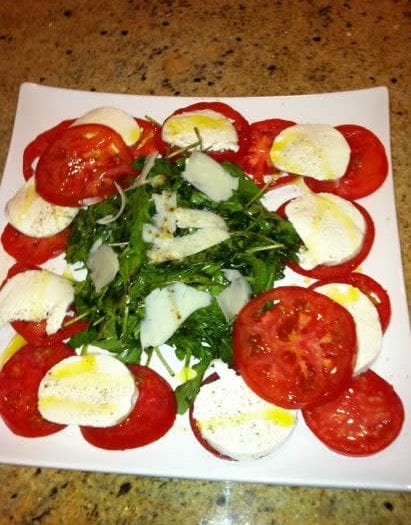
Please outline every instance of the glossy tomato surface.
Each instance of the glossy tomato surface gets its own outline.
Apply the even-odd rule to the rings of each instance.
[[[41,381],[48,370],[64,358],[74,355],[74,350],[70,346],[59,343],[53,346],[35,347],[28,345],[24,346],[8,359],[0,372],[0,414],[6,424],[14,434],[26,437],[40,437],[52,434],[62,430],[65,426],[47,421],[41,415],[38,409],[38,389]]]
[[[353,204],[363,216],[366,226],[362,246],[358,253],[350,259],[340,264],[332,265],[321,264],[309,270],[303,268],[297,263],[291,260],[287,261],[287,265],[295,272],[310,278],[323,280],[326,279],[334,279],[352,273],[364,261],[370,252],[374,243],[375,237],[375,227],[372,217],[364,207],[354,201]],[[277,212],[282,218],[287,218],[286,211],[287,202],[280,206]]]
[[[310,429],[323,443],[334,451],[343,454],[355,456],[364,456],[376,453],[390,445],[398,435],[402,427],[404,419],[404,409],[400,398],[389,383],[372,371],[369,370],[351,380],[347,388],[334,399],[324,404],[303,411],[304,419]]]
[[[1,236],[1,240],[4,248],[7,252],[19,262],[25,263],[29,261],[33,264],[38,265],[42,264],[51,259],[63,253],[66,249],[70,232],[69,227],[56,234],[49,237],[36,238],[24,234],[15,229],[11,224],[7,224]]]
[[[240,113],[227,104],[222,102],[199,102],[176,110],[169,118],[172,116],[188,112],[207,110],[215,111],[230,120],[236,130],[238,137],[238,144],[239,148],[237,152],[230,150],[223,150],[219,151],[215,150],[209,150],[205,153],[219,162],[227,161],[236,162],[243,156],[248,143],[249,133],[249,123]],[[161,152],[162,154],[166,154],[170,149],[170,145],[163,141]],[[171,151],[175,150],[177,148],[171,148]]]
[[[156,441],[164,435],[174,424],[177,409],[175,395],[168,383],[158,374],[150,368],[138,365],[129,365],[129,368],[134,375],[139,394],[135,407],[129,416],[118,425],[106,428],[81,427],[82,436],[91,444],[99,448],[111,450],[122,450],[140,447]]]
[[[117,190],[113,182],[121,182],[128,177],[137,175],[136,171],[132,168],[133,156],[131,151],[118,133],[106,126],[98,124],[83,124],[63,130],[50,145],[40,158],[36,170],[36,191],[46,200],[57,205],[78,207],[91,202],[102,200],[115,194]]]
[[[139,140],[131,148],[134,158],[145,156],[160,150],[162,148],[161,133],[161,127],[152,121],[136,118],[136,121],[140,127],[141,133]]]
[[[243,156],[240,160],[240,163],[245,172],[252,176],[253,180],[260,186],[266,185],[265,176],[273,176],[273,180],[269,187],[273,187],[292,182],[297,177],[294,175],[289,175],[281,176],[281,172],[273,166],[270,156],[270,151],[275,137],[283,130],[295,124],[295,122],[281,119],[269,119],[261,121],[255,122],[250,125],[250,130],[248,144]]]
[[[69,127],[74,121],[73,119],[63,121],[54,127],[40,134],[26,146],[23,155],[23,173],[26,180],[35,174],[35,165],[42,154],[46,151],[49,146],[58,136],[61,132]]]
[[[358,288],[361,292],[367,296],[369,300],[373,303],[377,310],[383,331],[387,330],[391,317],[391,304],[389,296],[386,290],[376,281],[369,276],[358,272],[353,272],[336,279],[328,279],[318,281],[309,286],[312,290],[327,284],[338,283],[347,284]]]
[[[355,325],[352,317],[347,310],[327,297],[312,290],[296,286],[283,286],[264,292],[250,301],[240,312],[234,324],[233,335],[234,362],[235,366],[251,389],[262,398],[281,407],[295,409],[313,406],[334,396],[344,388],[352,376],[357,349]]]
[[[361,126],[355,125],[342,125],[335,128],[341,132],[349,144],[351,151],[350,161],[344,176],[335,181],[318,181],[308,177],[304,178],[308,186],[313,192],[330,192],[351,200],[362,198],[374,192],[382,185],[386,178],[388,173],[388,161],[384,146],[375,134],[369,130]]]

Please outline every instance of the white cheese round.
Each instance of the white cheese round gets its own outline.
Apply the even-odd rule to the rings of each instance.
[[[6,212],[10,223],[20,232],[31,237],[42,238],[51,236],[60,232],[69,226],[79,211],[79,208],[73,207],[68,207],[55,205],[45,200],[36,192],[34,177],[30,177],[17,192],[13,198],[9,200],[6,206]]]
[[[207,110],[189,111],[171,116],[164,122],[162,130],[162,139],[170,145],[182,148],[188,147],[197,142],[198,140],[197,130],[202,142],[202,149],[210,149],[214,151],[229,150],[238,151],[238,134],[232,122],[225,116],[215,111]]]
[[[250,390],[241,377],[233,374],[224,377],[211,383],[203,385],[195,401],[193,415],[198,425],[203,438],[217,451],[236,460],[245,460],[256,459],[267,455],[286,441],[292,433],[296,423],[296,413],[276,406],[267,402],[260,398]]]
[[[366,223],[361,213],[351,202],[336,195],[325,193],[307,193],[290,201],[286,207],[286,215],[295,228],[304,245],[299,254],[299,263],[302,268],[309,270],[320,264],[336,265],[351,259],[361,250],[366,230]]]
[[[102,354],[90,354],[69,357],[59,362],[49,370],[40,383],[38,394],[38,407],[41,414],[44,418],[55,423],[79,425],[98,427],[108,427],[118,424],[128,416],[134,407],[138,393],[133,375],[126,366],[117,359],[111,356]]]
[[[380,353],[382,348],[383,333],[377,309],[369,298],[357,288],[349,284],[337,283],[333,283],[318,287],[314,290],[327,296],[347,309],[353,317],[356,327],[358,352],[354,372],[356,375],[366,370],[373,363]]]
[[[75,120],[72,126],[83,124],[101,124],[109,127],[115,130],[123,139],[126,144],[130,146],[137,142],[141,135],[141,131],[139,126],[133,117],[124,111],[117,108],[109,107],[101,107],[91,110],[76,120]]]
[[[280,170],[321,180],[334,180],[342,177],[345,173],[349,163],[351,152],[350,147],[342,134],[335,128],[329,125],[317,124],[296,124],[285,129],[276,136],[271,148],[270,155],[273,165]]]

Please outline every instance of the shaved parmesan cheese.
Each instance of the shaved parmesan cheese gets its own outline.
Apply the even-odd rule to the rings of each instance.
[[[155,263],[160,263],[165,261],[182,259],[191,255],[198,253],[224,241],[229,238],[229,233],[225,230],[218,228],[202,228],[190,234],[179,237],[166,238],[157,236],[155,228],[150,225],[144,225],[143,232],[143,239],[147,242],[152,242],[154,246],[147,252],[150,262]]]
[[[178,228],[198,228],[215,227],[224,230],[228,229],[224,219],[215,213],[210,211],[186,208],[177,208],[175,212],[176,219]]]
[[[31,270],[17,274],[7,280],[0,292],[0,325],[17,320],[38,322],[46,319],[46,330],[47,334],[55,333],[61,327],[68,308],[74,300],[74,291],[72,283],[68,280],[47,270]]]
[[[145,299],[145,316],[140,326],[140,339],[142,348],[155,347],[165,343],[176,331],[183,322],[195,311],[201,308],[207,307],[211,302],[212,298],[210,294],[195,289],[182,283],[175,283],[163,288],[158,288],[152,291]]]
[[[69,226],[79,211],[79,208],[61,206],[55,205],[45,200],[36,192],[34,177],[31,177],[17,192],[13,198],[9,200],[6,206],[6,212],[10,223],[20,232],[31,237],[41,238],[51,236],[60,232]]]
[[[204,153],[196,151],[186,160],[185,168],[182,174],[184,179],[197,189],[205,194],[210,199],[216,202],[226,201],[231,198],[234,191],[238,189],[239,182],[238,178],[232,176],[216,161]]]
[[[166,190],[159,194],[154,193],[152,197],[156,208],[156,213],[153,218],[154,223],[161,232],[174,233],[176,229],[176,220],[174,212],[175,212],[177,205],[177,196],[176,192]]]
[[[88,354],[80,356],[73,356],[62,360],[50,369],[40,383],[38,394],[38,407],[41,414],[47,420],[61,424],[72,424],[99,427],[109,427],[117,424],[126,418],[134,407],[138,392],[136,387],[134,378],[128,367],[113,356]]]
[[[90,274],[92,280],[95,286],[96,292],[98,293],[114,279],[119,269],[119,264],[118,257],[114,250],[109,246],[105,244],[100,244],[92,253],[87,261],[87,265],[91,273]]]
[[[224,269],[223,272],[231,284],[220,293],[216,298],[217,301],[225,316],[227,321],[231,321],[238,313],[244,305],[248,302],[251,295],[251,289],[247,281],[241,273],[237,270]]]

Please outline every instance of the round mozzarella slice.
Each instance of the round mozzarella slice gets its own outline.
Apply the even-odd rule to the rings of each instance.
[[[74,289],[72,283],[66,279],[47,270],[31,270],[19,273],[7,280],[0,291],[0,325],[17,320],[38,322],[46,319],[46,330],[47,334],[55,333],[61,327],[68,308],[74,300]]]
[[[383,334],[379,318],[377,309],[367,296],[357,288],[349,284],[337,283],[332,283],[317,287],[314,291],[324,294],[346,308],[352,314],[356,326],[358,350],[357,358],[354,372],[356,375],[366,370],[375,360],[381,352]]]
[[[129,146],[137,142],[140,137],[141,131],[139,125],[132,116],[120,109],[111,107],[103,107],[94,109],[80,117],[71,125],[74,126],[84,124],[101,124],[109,127],[115,130],[123,139],[125,143]]]
[[[298,124],[287,128],[277,135],[273,143],[270,153],[271,161],[276,168],[287,172],[310,177],[320,180],[334,180],[343,176],[347,169],[350,158],[350,147],[342,134],[332,126],[320,124]]]
[[[295,412],[280,408],[263,400],[251,391],[240,376],[234,374],[203,385],[195,401],[193,412],[193,416],[204,440],[214,449],[221,454],[237,460],[246,460],[255,459],[268,455],[289,437],[296,423],[296,417]]]
[[[304,248],[299,253],[299,264],[304,269],[309,270],[321,264],[330,265],[336,265],[352,259],[361,249],[366,231],[366,224],[364,218],[357,208],[349,201],[335,195],[327,193],[308,193],[290,201],[286,207],[286,215],[295,228],[304,244]]]
[[[126,366],[117,359],[109,355],[99,354],[67,357],[49,370],[40,383],[38,394],[38,407],[41,414],[47,420],[61,424],[70,424],[99,427],[109,427],[117,424],[126,418],[134,407],[138,393],[133,375]]]
[[[18,191],[12,199],[7,202],[6,209],[8,219],[12,226],[22,233],[31,237],[42,238],[51,236],[60,232],[69,226],[79,211],[79,208],[61,206],[55,205],[45,200],[36,192],[34,177],[31,177]]]
[[[238,134],[233,124],[228,118],[221,114],[212,110],[197,110],[199,111],[186,112],[174,115],[170,117],[164,122],[162,130],[162,139],[171,145],[183,148],[188,147],[197,142],[200,135],[202,144],[202,149],[210,149],[214,151],[229,150],[238,151]]]

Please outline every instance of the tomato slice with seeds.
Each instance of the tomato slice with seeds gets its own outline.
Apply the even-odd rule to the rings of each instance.
[[[52,346],[34,347],[30,345],[25,345],[8,359],[0,372],[0,414],[6,424],[13,433],[25,437],[40,437],[50,435],[62,430],[66,426],[47,421],[41,415],[38,409],[38,390],[41,380],[49,369],[63,359],[76,354],[70,346],[63,343],[58,343]]]
[[[350,161],[345,174],[339,179],[335,181],[319,181],[305,176],[305,182],[310,189],[315,192],[328,192],[333,193],[350,200],[355,200],[369,195],[374,192],[382,185],[386,178],[388,173],[388,161],[384,146],[375,134],[369,130],[361,126],[355,125],[342,125],[335,128],[341,132],[347,141],[351,149],[351,154]]]
[[[39,265],[44,263],[50,259],[56,257],[61,254],[66,250],[68,239],[71,231],[69,227],[56,234],[49,237],[37,238],[26,235],[20,232],[10,224],[7,224],[1,236],[1,240],[4,248],[8,253],[18,261],[23,263],[29,260],[32,264]]]
[[[373,303],[377,310],[381,324],[382,330],[385,332],[390,322],[391,316],[391,304],[389,296],[387,292],[379,283],[369,276],[358,272],[354,272],[341,277],[326,279],[315,282],[309,288],[314,290],[322,285],[336,283],[348,284],[357,288],[368,297],[369,300]]]
[[[23,155],[23,173],[26,180],[32,177],[35,172],[35,164],[42,155],[63,130],[67,129],[74,121],[74,119],[63,121],[54,127],[40,134],[26,146]]]
[[[230,120],[236,130],[238,138],[238,151],[226,150],[207,150],[206,153],[218,162],[228,161],[232,162],[236,162],[243,157],[245,151],[248,143],[250,125],[246,119],[241,114],[226,103],[214,101],[208,102],[200,102],[178,109],[167,118],[180,114],[188,112],[207,110],[215,111]],[[164,155],[170,151],[174,151],[180,148],[172,147],[162,140],[162,146],[160,152]]]
[[[337,453],[354,456],[365,456],[377,453],[391,444],[396,438],[400,432],[404,421],[404,408],[401,400],[391,385],[373,371],[368,370],[353,379],[343,392],[334,399],[311,409],[303,409],[303,416],[306,423],[311,430],[324,444]]]
[[[135,159],[140,157],[145,156],[158,151],[162,148],[161,133],[161,127],[152,121],[147,120],[138,118],[135,119],[139,126],[141,131],[141,135],[139,139],[136,144],[132,146],[132,152]]]
[[[113,182],[122,182],[129,177],[137,175],[137,171],[132,168],[133,157],[132,153],[119,134],[109,127],[99,124],[83,124],[63,130],[50,145],[40,158],[36,171],[36,191],[46,200],[57,205],[77,207],[108,198],[118,192]]]
[[[361,213],[365,221],[366,226],[362,246],[360,250],[355,256],[348,260],[339,264],[333,265],[320,264],[309,270],[302,268],[297,262],[289,260],[286,264],[290,268],[297,273],[315,279],[325,280],[338,278],[351,273],[364,261],[370,252],[374,242],[375,236],[375,227],[371,216],[364,207],[355,202],[351,202]],[[286,211],[286,207],[289,201],[287,201],[278,208],[277,213],[283,218],[287,219]]]
[[[99,448],[110,450],[122,450],[140,447],[160,439],[173,426],[177,412],[176,399],[173,391],[167,382],[158,374],[150,368],[138,365],[129,365],[129,368],[134,375],[139,394],[135,407],[129,416],[122,422],[115,426],[105,428],[81,427],[81,432],[86,441]]]
[[[303,408],[313,406],[338,394],[351,379],[357,350],[355,325],[352,317],[347,310],[327,297],[312,290],[296,286],[283,286],[263,293],[251,300],[240,312],[234,324],[233,333],[233,345],[235,366],[251,389],[262,398],[283,408]]]
[[[271,161],[270,152],[275,137],[282,131],[288,127],[295,125],[295,122],[281,119],[269,119],[261,121],[255,122],[250,125],[250,134],[248,146],[240,163],[245,172],[252,176],[253,180],[260,186],[266,186],[265,176],[272,176],[273,180],[269,186],[270,188],[289,183],[295,180],[297,176],[290,174],[281,176],[281,172],[274,167]]]

